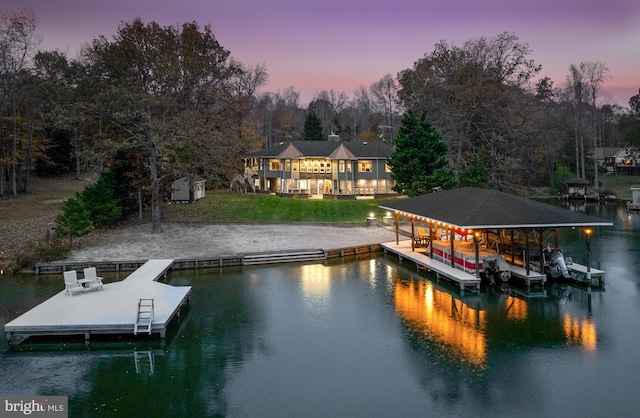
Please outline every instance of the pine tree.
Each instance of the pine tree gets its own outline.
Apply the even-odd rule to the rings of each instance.
[[[317,116],[315,112],[310,112],[307,116],[305,120],[304,126],[303,137],[306,140],[323,140],[324,138],[322,130],[322,126],[321,121]]]
[[[442,141],[440,132],[427,120],[424,112],[419,120],[410,110],[404,114],[396,141],[396,152],[388,158],[387,162],[392,169],[392,179],[396,181],[395,191],[411,196],[430,192],[435,187],[446,189],[453,188],[456,184],[455,176],[452,171],[446,168],[448,163],[446,158],[447,150],[447,145]]]
[[[72,247],[72,240],[74,236],[78,237],[84,235],[90,231],[92,227],[92,223],[90,218],[90,214],[85,205],[80,193],[76,193],[76,196],[65,200],[62,206],[62,214],[57,217],[56,220],[55,232],[61,236],[69,236],[70,247]]]
[[[85,205],[90,215],[90,219],[93,225],[97,227],[122,220],[122,203],[115,193],[116,188],[115,179],[115,174],[110,171],[105,171],[99,178],[97,182],[86,187],[81,194],[82,200],[91,204]]]

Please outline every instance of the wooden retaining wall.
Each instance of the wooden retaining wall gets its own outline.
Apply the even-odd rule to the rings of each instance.
[[[312,261],[379,252],[383,250],[381,244],[371,244],[369,245],[355,246],[325,250],[300,250],[282,251],[269,253],[251,254],[223,257],[205,258],[175,259],[171,269],[177,270],[211,268],[277,263],[285,263],[299,261]],[[42,263],[36,264],[35,271],[36,275],[59,274],[71,270],[81,271],[85,268],[94,267],[100,272],[111,272],[134,271],[149,260],[130,260],[128,261],[98,261]]]

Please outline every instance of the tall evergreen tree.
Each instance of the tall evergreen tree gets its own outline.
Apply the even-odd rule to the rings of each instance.
[[[310,112],[307,116],[305,120],[303,134],[303,138],[306,140],[321,140],[325,139],[323,135],[322,129],[322,125],[321,121],[318,117],[315,112]]]
[[[440,133],[426,118],[425,112],[419,119],[410,111],[404,114],[396,143],[396,152],[388,158],[387,162],[392,169],[392,178],[397,182],[393,190],[411,196],[429,192],[435,187],[446,189],[453,188],[456,184],[454,172],[446,168],[448,163],[446,158],[447,146],[443,141]]]

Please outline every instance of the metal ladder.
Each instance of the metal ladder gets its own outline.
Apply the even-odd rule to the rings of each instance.
[[[154,299],[140,299],[138,303],[137,310],[137,319],[134,325],[134,335],[137,335],[139,331],[144,332],[151,334],[152,323],[154,315]]]

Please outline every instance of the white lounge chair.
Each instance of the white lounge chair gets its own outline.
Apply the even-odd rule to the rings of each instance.
[[[74,269],[70,271],[63,272],[65,285],[65,294],[73,296],[73,290],[83,290],[84,288],[77,278],[77,273]]]
[[[84,277],[83,284],[88,288],[94,288],[94,287],[102,289],[103,284],[102,277],[98,277],[95,266],[90,268],[84,268]]]

